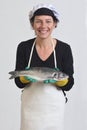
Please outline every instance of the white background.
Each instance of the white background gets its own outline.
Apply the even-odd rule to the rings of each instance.
[[[67,95],[69,99],[68,103],[66,104],[65,117],[65,130],[87,130],[87,37],[86,39],[87,31],[87,1],[85,0],[49,0],[51,2],[47,2],[48,0],[31,0],[33,1],[27,0],[2,0],[4,1],[0,1],[0,84],[0,130],[19,130],[20,128],[20,107],[21,101],[20,97],[21,95],[21,91],[15,84],[13,80],[9,80],[9,77],[8,72],[15,69],[16,50],[17,46],[20,42],[31,38],[34,37],[34,33],[31,28],[29,24],[28,18],[28,14],[33,5],[35,5],[38,3],[50,3],[54,5],[56,7],[60,14],[60,22],[58,26],[54,31],[53,36],[71,45],[72,50],[74,59],[74,67],[75,71],[74,76],[75,80],[75,84],[72,89],[68,92],[67,91]]]

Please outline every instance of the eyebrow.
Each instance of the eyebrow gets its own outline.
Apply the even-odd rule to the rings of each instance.
[[[34,20],[43,20],[38,18],[37,18]],[[50,19],[44,19],[47,20],[52,20]]]

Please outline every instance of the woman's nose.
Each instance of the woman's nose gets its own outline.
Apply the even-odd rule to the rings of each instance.
[[[43,21],[41,25],[43,27],[47,26],[46,25],[46,22]]]

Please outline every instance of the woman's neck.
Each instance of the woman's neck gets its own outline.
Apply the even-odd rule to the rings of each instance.
[[[36,38],[36,46],[39,46],[41,48],[47,48],[52,47],[52,43],[53,44],[55,44],[55,40],[51,37],[47,39],[44,39]],[[54,46],[55,46],[56,45],[54,45]]]

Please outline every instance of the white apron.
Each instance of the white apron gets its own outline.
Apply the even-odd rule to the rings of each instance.
[[[24,89],[21,96],[21,126],[20,130],[63,130],[63,121],[64,115],[65,99],[64,95],[61,89],[57,89],[53,84],[46,84],[39,82],[35,82],[28,86],[28,84]],[[35,43],[35,41],[32,47],[29,62],[28,67],[30,67],[31,59]],[[54,47],[53,48],[54,52],[54,56],[55,68],[57,67],[56,62],[56,57]]]

